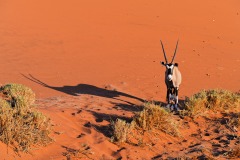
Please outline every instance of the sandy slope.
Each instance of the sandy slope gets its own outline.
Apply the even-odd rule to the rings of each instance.
[[[130,153],[126,150],[109,142],[109,139],[105,132],[107,125],[112,117],[128,117],[132,115],[132,111],[136,111],[142,99],[150,100],[163,101],[165,96],[165,87],[163,81],[164,68],[158,63],[163,60],[163,56],[159,40],[164,42],[166,51],[170,60],[178,38],[180,40],[178,52],[176,58],[183,76],[183,82],[180,89],[180,97],[188,96],[202,89],[215,88],[223,88],[238,92],[240,79],[240,2],[236,0],[214,0],[210,1],[206,0],[199,1],[185,0],[179,1],[167,0],[142,1],[138,2],[130,1],[102,1],[92,0],[88,1],[44,0],[39,1],[23,0],[1,0],[0,5],[0,83],[4,84],[10,82],[21,83],[31,87],[36,93],[39,99],[38,104],[42,111],[50,116],[56,125],[56,130],[64,133],[56,136],[56,142],[41,151],[36,151],[34,159],[42,159],[46,158],[61,159],[65,157],[68,152],[79,148],[83,143],[87,143],[95,154],[90,154],[91,158],[102,157],[106,159],[124,157]],[[135,153],[140,157],[145,156],[146,151],[142,149]],[[149,152],[147,159],[158,155],[158,151]],[[81,138],[77,138],[81,133],[85,135]],[[90,122],[90,127],[83,126]],[[72,115],[82,109],[81,113]],[[115,89],[120,92],[110,92]]]

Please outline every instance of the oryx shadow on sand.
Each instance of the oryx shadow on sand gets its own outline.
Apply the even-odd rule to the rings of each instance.
[[[22,76],[31,81],[43,86],[44,87],[49,88],[54,90],[59,91],[72,96],[78,96],[88,94],[86,95],[91,95],[101,97],[109,98],[119,100],[118,97],[123,96],[129,98],[135,99],[141,101],[139,102],[144,102],[144,100],[138,97],[125,93],[119,91],[111,90],[106,89],[97,87],[97,86],[86,84],[79,84],[75,86],[59,86],[61,87],[56,86],[52,86],[45,83],[33,76],[31,74],[27,75],[22,74]],[[125,101],[128,103],[131,103],[129,102]],[[123,101],[122,99],[121,101]]]
[[[45,83],[30,74],[26,75],[22,74],[22,76],[29,80],[42,86],[51,89],[62,92],[69,95],[73,96],[90,95],[107,98],[109,98],[117,101],[108,101],[114,106],[113,109],[119,110],[119,109],[131,112],[141,111],[142,109],[142,105],[137,105],[130,102],[129,101],[120,99],[120,96],[137,100],[143,103],[145,100],[140,98],[123,92],[112,90],[110,90],[92,85],[86,84],[79,84],[75,86],[52,86]],[[104,120],[109,121],[119,119],[119,118],[124,119],[130,121],[130,118],[113,114],[107,114],[95,111],[87,111],[89,112],[95,116],[96,120],[96,122],[101,122]],[[88,124],[88,123],[83,126],[87,127],[90,126],[94,126],[94,128],[108,137],[111,137],[111,127],[108,125],[101,126],[103,125],[98,125]]]
[[[113,109],[119,110],[118,109],[124,110],[130,112],[137,112],[142,110],[143,109],[143,105],[137,105],[132,103],[128,101],[119,99],[120,96],[137,100],[141,102],[146,102],[145,100],[135,96],[122,92],[113,90],[109,90],[104,88],[100,88],[92,85],[86,84],[79,84],[75,86],[61,86],[59,87],[55,86],[51,86],[43,82],[30,74],[26,76],[22,74],[25,78],[44,87],[58,91],[59,91],[72,96],[91,95],[95,96],[108,98],[121,101],[121,102],[109,102],[113,104]],[[101,111],[91,111],[89,110],[90,113],[94,115],[96,119],[95,120],[97,123],[102,121],[105,120],[111,123],[111,121],[116,121],[116,119],[123,119],[129,122],[133,119],[122,115],[117,115],[113,114],[101,113]],[[105,135],[105,136],[110,138],[112,135],[112,127],[109,125],[102,125],[87,123],[83,126],[87,127],[91,127],[92,126],[97,130]],[[162,106],[166,106],[166,103],[159,101],[152,101],[154,104]],[[182,103],[182,101],[179,102]]]

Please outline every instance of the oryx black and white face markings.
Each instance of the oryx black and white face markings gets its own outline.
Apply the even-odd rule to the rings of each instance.
[[[172,79],[173,71],[174,65],[172,64],[168,64],[166,65],[167,73],[167,78],[170,82]]]
[[[174,55],[171,62],[169,64],[167,58],[162,41],[161,40],[162,49],[164,54],[165,62],[162,62],[160,63],[166,67],[165,76],[165,81],[167,88],[167,95],[166,97],[168,102],[168,106],[173,106],[173,101],[175,105],[174,106],[177,111],[178,109],[179,111],[178,104],[178,94],[179,86],[181,83],[181,74],[178,68],[178,63],[173,63],[173,62],[175,58],[178,45],[178,40],[177,42],[175,50]],[[173,110],[175,108],[170,108]]]

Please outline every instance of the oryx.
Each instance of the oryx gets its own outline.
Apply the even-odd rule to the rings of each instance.
[[[162,62],[160,63],[166,67],[165,76],[165,82],[167,89],[167,93],[166,98],[168,103],[167,107],[169,108],[169,106],[171,110],[174,110],[174,107],[177,111],[179,110],[178,105],[178,95],[179,87],[181,83],[182,79],[181,74],[178,68],[178,63],[173,63],[176,55],[178,44],[178,40],[177,42],[174,54],[171,62],[169,63],[167,59],[166,55],[162,41],[161,40],[162,49],[164,54],[165,62]]]

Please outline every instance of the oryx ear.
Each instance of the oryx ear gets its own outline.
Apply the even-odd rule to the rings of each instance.
[[[174,63],[174,66],[178,67],[178,63]]]
[[[165,63],[163,62],[160,63],[165,66]]]

